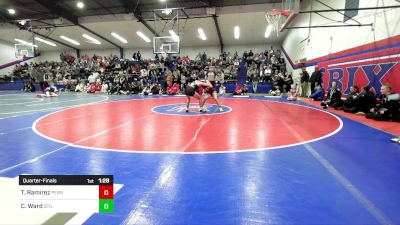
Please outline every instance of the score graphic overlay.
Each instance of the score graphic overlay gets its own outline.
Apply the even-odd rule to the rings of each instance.
[[[114,213],[114,190],[113,175],[19,175],[19,191],[18,195],[19,199],[19,208],[24,211],[37,212],[43,211],[46,212],[77,212],[87,210],[94,212],[105,213]]]

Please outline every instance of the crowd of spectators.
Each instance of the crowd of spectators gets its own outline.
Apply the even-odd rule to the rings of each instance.
[[[183,91],[186,84],[197,79],[199,74],[205,74],[207,79],[215,86],[222,87],[221,93],[225,92],[224,82],[232,82],[237,85],[233,94],[243,95],[248,93],[247,84],[252,84],[252,91],[257,92],[258,83],[269,83],[271,86],[270,95],[281,95],[286,92],[289,100],[296,100],[298,96],[303,97],[308,97],[321,102],[323,108],[333,107],[351,113],[364,114],[368,118],[379,120],[399,120],[399,103],[398,94],[392,93],[390,85],[383,85],[379,102],[369,86],[362,87],[361,93],[357,86],[352,86],[346,99],[342,99],[342,92],[333,81],[331,88],[325,92],[322,87],[322,78],[323,74],[317,66],[311,76],[303,68],[300,74],[299,84],[293,81],[293,77],[286,69],[286,62],[280,51],[272,48],[268,50],[255,53],[251,50],[240,55],[236,51],[234,54],[223,52],[218,58],[208,57],[205,52],[198,54],[193,60],[188,57],[169,56],[165,57],[156,54],[154,59],[144,60],[139,52],[135,52],[131,59],[120,59],[116,56],[111,55],[107,57],[85,55],[79,59],[64,53],[60,53],[60,62],[47,62],[16,65],[13,72],[14,77],[29,77],[25,85],[25,91],[35,91],[35,83],[39,83],[42,90],[51,85],[63,85],[65,90],[80,92],[101,92],[111,94],[177,94]],[[244,67],[247,71],[245,83],[237,83],[239,71]]]
[[[393,93],[390,85],[386,84],[381,86],[380,95],[379,97],[372,91],[370,86],[366,85],[360,91],[358,86],[354,85],[350,87],[350,91],[344,99],[342,95],[342,90],[339,89],[335,81],[332,82],[329,89],[325,92],[322,87],[322,78],[323,74],[317,66],[316,66],[314,71],[310,77],[308,73],[304,68],[300,74],[300,84],[301,90],[299,90],[301,97],[308,97],[316,101],[321,101],[321,106],[325,109],[331,107],[337,110],[344,110],[344,112],[363,115],[367,118],[382,121],[400,121],[400,98],[399,94]],[[297,90],[292,92],[297,96]],[[307,94],[310,87],[310,95]]]
[[[381,121],[395,121],[400,122],[400,95],[392,92],[392,87],[389,85],[381,85],[381,93],[378,101],[374,94],[369,86],[364,86],[361,92],[359,92],[359,88],[355,85],[351,86],[349,93],[345,99],[342,98],[342,94],[341,90],[337,88],[337,84],[334,80],[331,85],[331,88],[327,92],[326,96],[321,103],[321,106],[325,109],[331,107],[337,110],[344,110],[345,112],[358,114],[361,115],[365,115],[366,118]]]
[[[241,56],[237,53],[224,52],[217,58],[207,56],[205,52],[198,54],[193,60],[186,56],[163,56],[156,54],[154,59],[143,60],[140,52],[135,52],[131,59],[121,59],[116,56],[91,56],[85,55],[79,58],[74,57],[65,52],[61,53],[59,62],[52,61],[27,63],[15,66],[12,76],[27,79],[26,90],[31,90],[31,83],[39,83],[42,90],[48,85],[64,85],[66,90],[75,91],[89,91],[91,83],[106,89],[108,94],[134,94],[154,89],[153,94],[157,88],[161,93],[167,93],[169,88],[179,86],[179,90],[183,90],[186,84],[196,79],[203,72],[211,83],[218,86],[230,81],[238,86],[237,80],[241,62],[245,64],[247,71],[245,83],[253,85],[253,92],[257,92],[258,83],[271,83],[272,89],[276,94],[288,92],[293,81],[291,74],[286,71],[286,64],[280,50],[271,48],[261,52],[245,51]]]

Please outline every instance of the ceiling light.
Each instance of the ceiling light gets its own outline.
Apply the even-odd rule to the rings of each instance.
[[[12,15],[14,15],[16,13],[15,9],[11,8],[9,10],[8,8],[8,13]]]
[[[112,31],[111,35],[120,41],[126,44],[127,43],[128,43],[126,39],[113,32]]]
[[[80,43],[72,39],[62,35],[61,34],[60,38],[65,40],[75,45],[80,45]]]
[[[239,26],[235,26],[234,29],[234,35],[235,39],[239,39],[240,35],[240,30]]]
[[[34,39],[40,42],[42,42],[51,46],[55,47],[57,45],[51,42],[38,37],[35,37]]]
[[[265,38],[268,38],[270,35],[272,31],[272,27],[273,28],[271,24],[270,23],[267,27],[265,34]]]
[[[16,39],[14,39],[14,40],[20,43],[24,44],[28,44],[29,43],[23,40],[14,38]]]
[[[172,13],[172,9],[168,8],[165,9],[161,11],[161,12],[166,15],[170,15]]]
[[[84,3],[82,2],[77,2],[77,7],[81,9],[84,8]]]
[[[14,40],[22,44],[28,45],[36,47],[37,47],[39,46],[32,44],[34,43],[30,43],[20,39],[15,38]]]
[[[137,33],[137,35],[141,37],[144,41],[149,43],[150,42],[152,41],[145,35],[140,31],[135,32]]]
[[[102,43],[100,41],[86,34],[83,34],[82,36],[90,41],[91,41],[91,43],[99,45]]]
[[[173,30],[169,30],[170,35],[177,41],[179,41],[179,36],[177,35],[176,34]]]
[[[160,0],[160,2],[166,2],[166,0]]]
[[[198,32],[200,36],[200,37],[202,40],[206,40],[207,39],[204,32],[202,28],[198,28]]]

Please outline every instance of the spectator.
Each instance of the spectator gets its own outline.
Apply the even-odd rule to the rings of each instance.
[[[293,83],[293,79],[291,74],[289,72],[288,74],[284,76],[284,88],[285,86],[284,91],[285,93],[289,92],[291,88],[291,86]]]
[[[374,108],[376,106],[375,101],[374,93],[371,92],[369,86],[364,86],[362,92],[356,97],[352,103],[353,107],[345,107],[344,110],[346,112],[361,114],[365,114],[370,112],[370,109]]]
[[[207,73],[207,80],[211,83],[214,88],[216,83],[214,68],[212,67],[211,66]]]
[[[168,68],[166,71],[166,77],[167,87],[168,87],[172,86],[173,82],[173,76],[170,70]]]
[[[142,93],[140,94],[147,95],[151,94],[151,87],[153,87],[149,84],[147,84],[143,89]]]
[[[201,63],[204,65],[205,64],[207,60],[207,56],[205,52],[203,52],[203,54],[201,56]]]
[[[358,91],[358,87],[356,85],[352,85],[350,88],[350,91],[348,95],[347,96],[346,100],[340,100],[339,104],[337,104],[335,109],[339,109],[337,108],[343,109],[347,109],[351,108],[355,106],[355,102],[359,95]]]
[[[309,80],[311,88],[311,93],[314,93],[315,89],[315,86],[320,85],[321,85],[322,81],[322,73],[317,65],[316,67],[315,65],[315,70],[312,74]]]
[[[293,84],[292,86],[291,84],[291,88],[289,97],[286,99],[290,101],[295,101],[297,100],[298,92],[299,92],[298,89],[297,84]]]
[[[101,91],[99,92],[103,93],[107,93],[108,91],[108,84],[105,82],[102,83]]]
[[[88,78],[89,84],[94,84],[96,81],[96,77],[94,73],[92,73]]]
[[[322,101],[324,96],[324,92],[321,86],[319,85],[318,84],[315,88],[314,94],[313,92],[309,97],[310,98],[314,100],[315,101]]]
[[[242,84],[241,87],[242,93],[241,91],[242,95],[246,95],[248,92],[247,85],[246,84]]]
[[[271,89],[269,93],[274,96],[282,95],[281,94],[281,90],[279,86],[278,79],[279,79],[278,76],[273,76],[272,79],[272,84]]]
[[[342,92],[338,89],[336,81],[334,81],[333,80],[331,89],[329,90],[327,95],[324,101],[322,102],[321,103],[321,107],[322,105],[324,109],[327,109],[329,105],[335,108],[340,104]]]
[[[151,89],[151,92],[153,95],[160,94],[161,88],[160,84],[154,84]]]
[[[75,88],[75,92],[84,92],[84,84],[80,79],[79,81],[78,79],[77,84]]]
[[[250,66],[247,71],[247,77],[251,80],[252,77],[256,74],[256,70],[255,70],[254,66]]]
[[[180,71],[178,67],[176,66],[173,72],[173,83],[175,84],[179,84],[180,82]]]
[[[29,81],[29,82],[25,84],[24,89],[23,91],[26,92],[35,92],[36,90],[36,89],[32,80]]]
[[[257,74],[253,74],[252,79],[251,77],[252,83],[253,93],[256,93],[258,88],[259,78]]]
[[[63,62],[66,60],[65,57],[65,52],[61,52],[60,55],[60,61]]]
[[[376,107],[371,109],[370,111],[371,112],[366,114],[366,118],[382,121],[387,121],[392,119],[397,121],[399,116],[399,104],[398,99],[395,98],[393,99],[389,97],[393,94],[391,91],[392,90],[390,85],[384,85],[381,87],[381,91],[380,104]]]
[[[299,96],[303,97],[307,97],[309,89],[309,83],[308,83],[310,78],[308,73],[305,68],[302,68],[302,72],[300,73],[301,77],[300,84],[301,82],[301,95]]]
[[[226,88],[222,83],[219,88],[219,94],[222,95],[226,94]]]
[[[221,69],[217,74],[217,81],[219,84],[223,84],[225,81],[225,75],[223,71]]]
[[[242,95],[242,89],[240,85],[237,85],[234,91],[233,95]]]

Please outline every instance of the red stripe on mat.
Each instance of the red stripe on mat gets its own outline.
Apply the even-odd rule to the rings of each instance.
[[[328,111],[348,118],[359,122],[378,129],[396,135],[400,135],[400,126],[398,122],[388,121],[377,121],[365,118],[365,116],[363,115],[358,115],[350,113],[347,113],[341,110],[336,110],[332,108],[329,108]],[[319,101],[305,100],[301,100],[304,102],[311,105],[321,108],[320,103]]]

